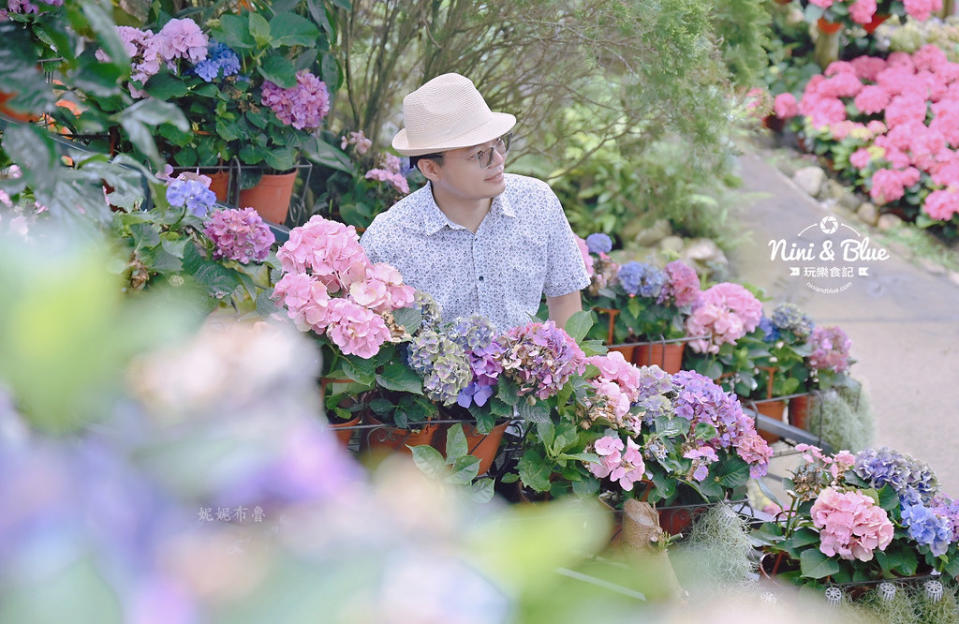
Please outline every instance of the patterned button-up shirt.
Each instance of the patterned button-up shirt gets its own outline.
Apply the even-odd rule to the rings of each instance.
[[[505,174],[506,191],[492,200],[490,210],[475,232],[452,222],[437,206],[429,182],[376,217],[360,241],[371,261],[390,263],[398,269],[408,284],[431,295],[441,307],[444,320],[450,321],[476,313],[483,315],[501,330],[527,323],[538,310],[543,293],[549,297],[564,295],[587,287],[589,280],[582,257],[559,200],[545,182],[525,176]]]

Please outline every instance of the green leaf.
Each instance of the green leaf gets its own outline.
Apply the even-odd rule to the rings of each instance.
[[[836,574],[840,569],[839,563],[834,559],[827,556],[817,549],[807,549],[802,552],[800,556],[800,567],[802,575],[808,578],[819,579]]]
[[[577,342],[580,342],[587,334],[593,323],[592,313],[588,311],[578,311],[572,315],[566,323],[564,330]]]
[[[511,406],[515,406],[519,399],[516,386],[510,381],[500,376],[497,386],[497,397],[505,403]]]
[[[419,395],[423,395],[422,386],[422,379],[411,369],[401,363],[392,363],[385,367],[382,374],[376,375],[376,380],[379,385],[388,390],[407,392]]]
[[[717,431],[715,427],[705,422],[701,422],[696,425],[693,433],[695,438],[699,440],[708,440],[717,436]]]
[[[887,485],[878,491],[878,503],[885,511],[892,511],[898,508],[900,504],[899,496],[893,488]]]
[[[400,308],[393,312],[393,319],[408,332],[412,334],[419,328],[422,322],[422,312],[413,308]]]
[[[343,362],[343,370],[347,377],[358,383],[369,386],[373,384],[376,379],[375,370],[370,361],[359,358],[349,359]]]
[[[269,22],[260,14],[251,12],[248,18],[249,30],[257,46],[265,47],[270,44],[272,35]]]
[[[467,456],[469,450],[465,434],[464,435],[462,424],[456,423],[449,428],[447,432],[447,441],[446,446],[447,462],[450,463],[454,460]]]
[[[306,158],[320,165],[352,175],[355,171],[352,161],[343,151],[332,145],[324,141],[317,139],[317,140],[305,143],[303,147],[303,152]]]
[[[271,39],[270,45],[275,48],[283,46],[292,46],[296,45],[307,46],[315,45],[317,39],[320,35],[319,29],[309,20],[296,14],[287,12],[278,14],[270,20],[269,25]]]
[[[724,487],[730,489],[743,485],[749,480],[749,465],[741,461],[737,464],[735,464],[719,478],[719,483]]]
[[[239,49],[246,49],[255,47],[255,43],[248,27],[248,20],[239,15],[225,14],[220,17],[220,26],[212,30],[213,38],[232,48]]]
[[[497,397],[492,397],[487,405],[488,405],[492,415],[502,418],[511,418],[513,415],[513,406],[506,403]]]
[[[333,0],[334,5],[348,12],[352,10],[352,5],[350,0]]]
[[[528,449],[524,454],[518,463],[519,477],[523,484],[537,491],[542,492],[548,491],[550,487],[550,483],[549,478],[552,472],[550,467],[540,453],[535,449]]]
[[[469,455],[457,458],[452,464],[452,472],[448,478],[448,482],[457,485],[467,485],[477,476],[480,462],[480,458]]]
[[[448,475],[448,470],[445,462],[440,452],[428,445],[418,445],[420,446],[410,447],[414,463],[422,472],[431,478],[436,479],[442,479]]]
[[[295,154],[293,149],[289,147],[280,147],[266,151],[264,155],[267,165],[273,169],[279,171],[285,171],[293,168],[295,164]]]
[[[334,29],[328,17],[323,3],[319,0],[308,0],[307,5],[309,12],[315,23],[317,23],[332,39],[334,34]]]
[[[277,85],[284,88],[291,88],[296,86],[296,82],[295,69],[291,61],[282,56],[277,54],[266,56],[256,70],[266,79],[271,81]]]
[[[109,63],[122,68],[128,67],[129,57],[119,36],[114,23],[110,15],[101,4],[94,2],[82,2],[81,6],[87,22],[92,30],[96,33],[99,41],[103,46],[110,59]]]
[[[573,481],[572,485],[573,492],[577,495],[583,497],[592,497],[598,494],[600,485],[598,480],[593,478],[586,478],[588,479]]]
[[[487,478],[473,482],[470,488],[470,499],[476,503],[486,503],[493,499],[494,491],[494,480]]]
[[[517,411],[519,416],[532,423],[546,423],[550,422],[550,411],[546,406],[538,402],[531,405],[528,401],[524,400],[517,406]]]
[[[384,415],[393,413],[397,407],[388,400],[381,398],[377,398],[370,401],[369,404],[370,409],[377,415]]]
[[[476,429],[479,434],[489,434],[495,425],[495,416],[485,409],[471,404],[469,411],[476,421]]]
[[[149,80],[145,87],[146,92],[153,97],[162,100],[167,100],[178,97],[184,96],[189,90],[187,86],[180,78],[169,73],[162,73],[154,76]]]
[[[189,130],[189,124],[181,111],[175,105],[152,98],[147,98],[120,112],[117,118],[120,124],[126,132],[131,142],[145,155],[150,159],[156,168],[162,167],[163,161],[160,156],[153,138],[156,126],[165,123],[170,123],[185,133]]]
[[[321,72],[322,80],[327,84],[331,91],[335,92],[342,86],[344,75],[340,64],[332,53],[324,53],[321,62]]]

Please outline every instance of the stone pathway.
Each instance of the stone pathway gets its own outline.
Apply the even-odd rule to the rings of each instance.
[[[889,260],[871,263],[870,276],[853,279],[850,288],[835,294],[818,293],[805,285],[807,279],[789,276],[788,264],[770,261],[770,239],[798,240],[799,231],[831,214],[861,234],[875,240],[875,232],[846,210],[825,208],[771,164],[771,153],[757,147],[738,159],[745,192],[762,194],[742,210],[743,227],[752,232],[750,238],[730,255],[736,280],[762,287],[771,298],[765,306],[768,314],[779,301],[795,302],[820,325],[840,325],[853,341],[853,376],[863,381],[871,401],[876,424],[875,446],[886,445],[928,462],[936,472],[945,492],[959,499],[959,454],[953,449],[959,438],[959,288],[944,275],[935,275],[904,260],[893,251]]]

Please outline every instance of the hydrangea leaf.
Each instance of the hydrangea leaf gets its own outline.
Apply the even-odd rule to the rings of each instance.
[[[840,569],[839,563],[836,559],[828,557],[817,549],[807,549],[800,554],[800,567],[802,575],[808,578],[819,579],[838,573]]]

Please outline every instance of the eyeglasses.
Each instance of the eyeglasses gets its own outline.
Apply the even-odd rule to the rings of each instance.
[[[493,146],[474,152],[469,158],[469,160],[475,160],[482,167],[487,169],[491,167],[494,156],[494,152],[498,152],[500,155],[505,156],[509,150],[511,138],[511,133],[508,133],[495,140]]]

